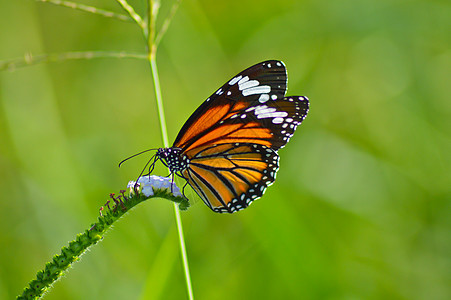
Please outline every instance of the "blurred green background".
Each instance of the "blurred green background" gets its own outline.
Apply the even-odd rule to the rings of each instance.
[[[451,225],[450,52],[451,6],[448,1],[369,0],[239,1],[184,0],[159,48],[158,61],[169,135],[171,142],[189,115],[215,90],[241,70],[266,59],[280,59],[286,63],[289,75],[288,95],[307,95],[311,101],[310,113],[287,147],[280,151],[281,166],[276,183],[247,210],[229,216],[212,213],[190,189],[187,193],[195,204],[182,215],[195,295],[197,299],[451,299]],[[135,158],[119,170],[117,162],[144,149],[162,146],[149,66],[143,59],[95,59],[44,64],[0,72],[0,299],[13,299],[51,256],[93,222],[111,192],[117,192],[136,177],[148,157]],[[162,199],[144,203],[124,218],[56,284],[45,299],[186,299],[186,292],[171,203]],[[144,53],[144,41],[136,25],[35,1],[2,1],[0,5],[0,59],[68,51],[115,50]],[[83,1],[85,3],[118,12],[122,11],[114,0]],[[173,1],[163,1],[158,25],[168,13]],[[145,11],[146,0],[130,1],[140,14]],[[154,174],[167,175],[167,171],[160,165]]]

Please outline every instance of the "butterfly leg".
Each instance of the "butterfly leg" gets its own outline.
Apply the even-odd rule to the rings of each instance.
[[[175,174],[181,178],[185,180],[185,183],[183,187],[182,188],[182,193],[185,199],[186,198],[188,200],[189,200],[185,195],[184,191],[186,186],[188,185],[188,182],[184,175],[180,172],[176,172]]]
[[[171,193],[173,193],[173,187],[175,183],[174,180],[174,174],[172,171],[170,175],[171,175]]]
[[[185,189],[185,188],[188,184],[187,180],[182,189],[182,193],[185,198],[188,199],[185,195],[185,191],[184,193]]]

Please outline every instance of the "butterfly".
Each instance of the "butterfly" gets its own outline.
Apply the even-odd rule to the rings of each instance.
[[[207,206],[215,212],[222,213],[233,213],[247,207],[256,199],[261,197],[265,191],[275,180],[279,165],[278,150],[284,146],[292,136],[296,128],[305,118],[309,109],[308,97],[300,96],[285,97],[287,86],[287,71],[282,61],[268,60],[252,66],[233,77],[201,104],[184,124],[171,147],[158,149],[152,163],[152,168],[159,159],[168,167],[172,176],[175,174],[186,180]]]

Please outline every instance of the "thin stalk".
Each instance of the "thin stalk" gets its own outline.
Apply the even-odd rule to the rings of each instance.
[[[169,27],[170,24],[181,2],[181,0],[176,0],[176,1],[173,5],[169,14],[166,18],[162,26],[155,39],[154,47],[157,48],[162,38],[166,32]]]
[[[120,14],[113,12],[101,9],[95,7],[77,3],[69,1],[51,0],[35,0],[35,1],[40,2],[49,3],[51,4],[78,10],[103,16],[104,17],[116,18],[122,21],[132,21],[132,18],[126,15]]]
[[[148,46],[148,51],[150,58],[149,57],[150,60],[154,59],[156,55],[157,45],[155,42],[156,28],[156,20],[160,6],[160,1],[158,0],[149,0],[148,9],[149,18],[147,31],[148,33],[147,39],[148,43],[147,48]]]
[[[162,97],[160,84],[158,70],[156,61],[156,57],[157,56],[153,55],[150,59],[150,64],[152,75],[153,80],[156,99],[159,119],[161,132],[162,141],[165,148],[169,147],[169,144],[167,130],[165,117]]]
[[[12,71],[18,68],[27,66],[34,65],[41,63],[60,62],[68,60],[86,59],[103,58],[123,58],[146,59],[148,55],[137,53],[130,53],[123,51],[118,52],[110,51],[75,51],[73,52],[69,52],[39,55],[33,55],[30,53],[25,54],[23,58],[18,58],[2,61],[0,61],[0,71],[8,70]]]
[[[121,6],[130,16],[140,27],[144,32],[146,25],[146,24],[142,19],[140,15],[136,13],[136,12],[132,6],[128,4],[129,3],[125,0],[117,0],[117,1]]]
[[[184,235],[180,211],[179,207],[174,203],[174,211],[176,219],[177,226],[181,253],[183,262],[186,284],[188,295],[190,300],[193,300],[194,298],[191,280],[189,267],[188,260],[185,243],[184,239]]]
[[[162,138],[164,147],[169,147],[168,137],[167,133],[166,124],[163,106],[158,71],[156,61],[156,55],[152,55],[152,59],[149,60],[152,73],[157,104]],[[184,270],[188,295],[190,300],[194,299],[192,286],[188,260],[186,248],[184,238],[183,227],[179,209],[177,205],[174,205],[174,210],[179,240],[180,248]]]
[[[169,147],[168,137],[164,111],[162,96],[159,77],[156,59],[157,47],[155,39],[156,36],[155,23],[160,4],[160,0],[149,0],[148,7],[148,33],[147,37],[148,47],[147,46],[148,54],[148,58],[151,70],[153,80],[159,119],[162,139],[164,147]],[[174,205],[174,212],[177,226],[180,248],[184,270],[187,290],[189,299],[193,300],[194,298],[192,286],[186,247],[184,239],[183,227],[179,209],[177,205]]]

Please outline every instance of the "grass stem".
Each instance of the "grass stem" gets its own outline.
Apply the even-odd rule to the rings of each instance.
[[[149,61],[152,73],[157,104],[160,123],[161,133],[162,138],[164,147],[169,147],[168,137],[164,112],[158,72],[156,60],[156,55],[149,55]],[[194,299],[192,286],[188,260],[186,248],[184,240],[183,226],[178,205],[174,205],[174,210],[178,234],[181,253],[185,276],[186,284],[188,295],[190,300]]]
[[[34,1],[47,3],[55,5],[69,8],[99,15],[104,17],[108,17],[118,19],[122,21],[133,21],[132,18],[126,15],[120,14],[113,12],[94,7],[69,1],[51,0],[36,0]]]
[[[145,32],[146,24],[143,20],[139,14],[137,14],[133,7],[131,5],[130,6],[126,0],[116,0],[121,6],[129,15],[140,27]]]
[[[160,0],[149,0],[148,7],[148,11],[150,14],[148,17],[148,57],[152,75],[160,124],[161,134],[164,147],[169,147],[168,137],[166,124],[161,90],[158,70],[156,58],[157,48],[155,31],[156,32],[155,24],[160,4]],[[186,247],[184,239],[183,227],[179,207],[174,204],[174,210],[178,234],[181,254],[185,277],[188,296],[190,300],[194,299],[190,273]],[[170,23],[166,23],[166,28],[161,31],[159,35],[161,40],[162,35],[167,29]],[[175,13],[174,7],[169,16],[170,19]],[[175,9],[179,6],[177,5]]]
[[[68,60],[88,59],[103,58],[126,58],[143,59],[147,59],[147,55],[139,53],[131,53],[123,51],[118,52],[112,51],[75,51],[73,52],[69,52],[49,54],[39,55],[33,55],[30,53],[25,54],[24,57],[1,61],[0,62],[0,71],[5,71],[7,70],[12,71],[19,68],[27,66],[35,65],[41,63],[61,62]]]

